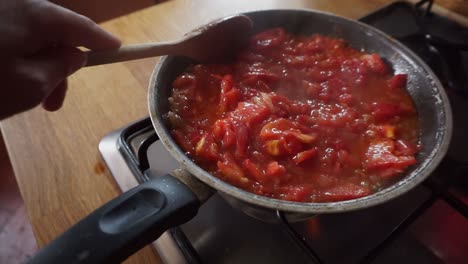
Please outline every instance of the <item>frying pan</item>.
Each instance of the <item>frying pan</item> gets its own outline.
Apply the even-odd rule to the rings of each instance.
[[[278,210],[282,210],[290,221],[300,220],[319,214],[350,211],[368,207],[388,201],[410,190],[423,181],[437,166],[447,151],[451,135],[452,125],[452,117],[448,99],[440,82],[427,65],[405,46],[381,32],[365,24],[326,13],[306,10],[270,10],[246,13],[254,22],[254,32],[259,32],[268,28],[281,27],[292,33],[301,34],[319,33],[330,36],[342,38],[353,47],[371,53],[377,53],[391,65],[395,73],[408,73],[407,89],[413,100],[419,115],[420,137],[422,148],[417,157],[418,163],[408,170],[405,177],[391,186],[374,194],[354,200],[324,203],[300,203],[278,200],[253,194],[232,186],[215,177],[196,165],[177,145],[171,136],[168,123],[164,116],[169,111],[168,98],[171,94],[172,81],[193,62],[186,58],[171,56],[162,58],[154,70],[149,86],[149,110],[153,125],[161,141],[174,158],[180,163],[180,168],[169,175],[157,177],[132,189],[104,205],[82,220],[44,248],[29,262],[34,263],[113,263],[122,261],[137,250],[156,239],[168,228],[182,224],[195,216],[200,206],[216,190],[233,206],[256,218],[266,221],[271,221],[277,217],[272,213]]]

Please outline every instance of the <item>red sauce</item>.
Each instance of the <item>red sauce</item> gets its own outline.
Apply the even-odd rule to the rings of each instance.
[[[302,202],[327,202],[353,199],[368,195],[385,187],[401,177],[408,166],[416,163],[415,155],[417,151],[418,137],[417,113],[411,99],[406,90],[406,74],[392,74],[391,70],[377,54],[367,54],[349,47],[343,40],[320,35],[306,36],[297,36],[289,34],[279,27],[252,36],[250,47],[239,54],[235,62],[228,65],[193,65],[173,82],[173,93],[170,99],[171,107],[168,117],[172,125],[171,133],[182,149],[202,168],[230,184],[254,193],[279,199]]]

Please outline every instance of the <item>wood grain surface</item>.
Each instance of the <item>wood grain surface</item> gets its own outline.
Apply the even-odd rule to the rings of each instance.
[[[450,10],[453,10],[462,15],[466,17],[468,17],[468,1],[466,0],[436,0],[435,3]]]
[[[148,80],[157,58],[142,60],[82,69],[69,79],[69,90],[63,109],[54,113],[48,113],[39,108],[13,117],[2,122],[1,126],[17,179],[34,231],[39,246],[43,246],[83,217],[107,201],[118,195],[119,191],[112,177],[103,164],[97,148],[100,139],[109,132],[147,115],[146,93]],[[104,28],[121,37],[123,43],[127,44],[170,40],[181,36],[186,32],[213,19],[229,14],[250,10],[278,8],[312,8],[335,13],[351,18],[358,18],[390,2],[383,0],[336,1],[314,0],[235,0],[173,0],[103,23]],[[160,258],[147,246],[129,259],[126,263],[160,263]]]
[[[125,14],[153,5],[157,2],[161,2],[157,0],[97,0],[48,0],[60,5],[80,14],[84,15],[90,18],[94,21],[98,22],[102,22]]]

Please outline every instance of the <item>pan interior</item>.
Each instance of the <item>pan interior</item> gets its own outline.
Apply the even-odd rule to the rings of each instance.
[[[151,118],[158,134],[163,143],[169,151],[184,167],[201,180],[222,192],[248,203],[270,208],[293,212],[310,213],[323,213],[347,211],[378,204],[393,198],[411,189],[426,178],[435,168],[444,156],[450,140],[452,124],[451,113],[448,100],[443,88],[432,71],[411,51],[395,40],[381,32],[364,24],[325,13],[306,10],[269,10],[246,13],[254,22],[254,32],[259,32],[269,28],[282,27],[291,33],[307,35],[318,33],[325,35],[344,39],[353,48],[366,51],[368,53],[377,53],[392,66],[394,73],[408,73],[408,80],[407,89],[412,98],[417,109],[419,118],[421,150],[417,157],[418,163],[407,171],[405,177],[390,187],[369,196],[353,200],[330,203],[297,203],[278,200],[252,194],[232,186],[207,173],[190,160],[176,144],[169,133],[168,126],[164,116],[169,111],[168,98],[171,93],[173,80],[195,61],[184,58],[172,56],[164,57],[155,68],[149,88],[149,103]]]

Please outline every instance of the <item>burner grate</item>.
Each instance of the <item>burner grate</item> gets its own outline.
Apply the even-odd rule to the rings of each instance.
[[[322,264],[323,262],[318,255],[307,243],[304,237],[297,232],[290,224],[286,218],[283,212],[277,210],[276,213],[278,219],[283,229],[288,235],[296,244],[297,246],[303,250],[314,264]]]
[[[403,233],[412,223],[428,209],[434,204],[437,199],[433,194],[431,197],[418,207],[408,216],[393,229],[384,240],[371,250],[371,251],[359,262],[363,264],[372,263],[391,243],[397,239],[399,235]]]

